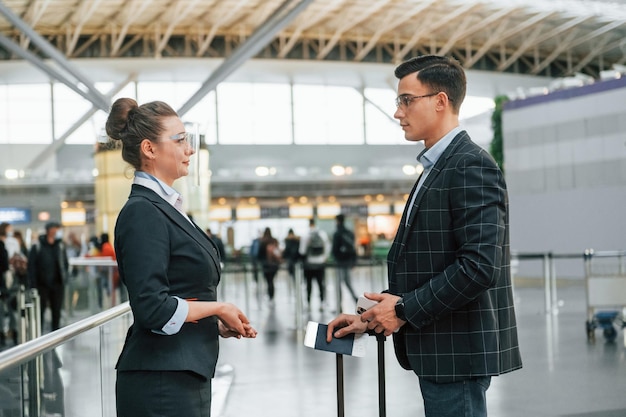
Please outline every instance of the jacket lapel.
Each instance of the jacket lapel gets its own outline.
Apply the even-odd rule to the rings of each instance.
[[[398,234],[400,244],[399,248],[404,248],[409,235],[418,212],[419,212],[421,200],[433,183],[438,177],[446,163],[448,158],[455,153],[456,148],[460,145],[460,143],[468,138],[467,133],[463,130],[455,137],[433,167],[420,188],[416,197],[407,223],[406,220],[406,215],[408,208],[405,209]],[[396,259],[398,258],[401,252],[399,249],[396,255]],[[414,189],[419,181],[417,180]]]
[[[220,262],[217,257],[217,250],[214,245],[208,237],[196,224],[189,221],[170,204],[164,200],[153,191],[138,185],[132,185],[131,196],[136,195],[144,197],[150,201],[174,223],[206,250],[215,264],[218,271],[221,270],[220,266]]]

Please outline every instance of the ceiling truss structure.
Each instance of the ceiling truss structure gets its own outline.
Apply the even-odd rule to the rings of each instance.
[[[391,63],[395,64],[409,57],[422,54],[452,55],[467,69],[556,77],[563,77],[581,73],[597,78],[601,71],[626,63],[626,1],[578,0],[290,0],[0,0],[0,60],[27,60],[90,101],[93,107],[50,146],[33,159],[29,167],[37,166],[64,145],[65,138],[96,111],[107,107],[112,95],[134,78],[132,74],[107,94],[100,93],[72,62],[83,58],[226,58],[181,110],[182,114],[245,60],[254,57],[275,59]],[[392,188],[403,181],[377,182],[353,180],[354,190],[341,183],[325,182],[321,184],[261,183],[214,183],[216,195],[251,193],[274,198],[276,191],[293,193],[304,190],[313,195],[327,193],[373,193],[383,190],[399,193],[407,187]],[[56,69],[65,69],[67,76]]]
[[[452,55],[468,69],[518,73],[554,77],[568,76],[578,72],[597,77],[601,71],[626,62],[626,6],[613,2],[563,0],[545,1],[487,0],[315,0],[277,34],[256,56],[263,58],[395,63],[414,55],[430,53]],[[278,0],[3,0],[6,6],[69,59],[122,57],[228,57],[286,2]],[[43,53],[36,44],[7,20],[0,18],[0,33],[37,55]],[[20,59],[13,51],[0,46],[0,59]]]

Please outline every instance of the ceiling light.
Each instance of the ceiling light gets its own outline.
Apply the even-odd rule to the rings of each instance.
[[[331,168],[331,173],[336,176],[342,176],[346,175],[346,169],[344,166],[340,165],[333,165]]]
[[[403,173],[408,176],[411,176],[416,174],[416,171],[415,166],[406,164],[408,165],[404,165],[402,168]]]
[[[269,175],[269,168],[264,166],[257,166],[255,170],[255,174],[260,177],[264,177]]]
[[[10,180],[14,180],[18,178],[19,176],[19,171],[16,169],[8,169],[6,170],[5,171],[5,177]]]

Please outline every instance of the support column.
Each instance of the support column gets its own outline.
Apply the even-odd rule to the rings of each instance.
[[[122,158],[120,149],[97,152],[94,157],[98,175],[95,179],[94,187],[95,189],[95,218],[96,234],[99,235],[104,232],[109,233],[112,243],[114,238],[114,228],[119,212],[127,200],[129,195],[133,176],[133,169]]]

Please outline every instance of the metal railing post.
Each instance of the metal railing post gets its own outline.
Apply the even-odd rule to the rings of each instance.
[[[246,310],[246,313],[249,314],[250,309],[250,305],[249,282],[247,265],[245,262],[241,265],[243,266],[243,270],[244,292]]]
[[[551,252],[543,254],[544,288],[544,305],[546,314],[551,314],[551,299],[552,301],[551,292],[551,284],[550,280],[551,268],[551,260],[552,256]]]
[[[303,267],[301,262],[297,262],[295,266],[295,302],[296,300],[295,309],[295,324],[298,337],[298,341],[302,338],[303,334],[303,323],[302,316],[303,312],[302,289]]]
[[[556,278],[556,268],[555,261],[554,257],[552,253],[550,253],[550,275],[551,297],[551,307],[550,314],[558,314],[559,310],[558,305],[557,295]]]
[[[336,289],[335,287],[336,301],[336,311],[339,315],[342,311],[342,291],[343,271],[339,271],[339,265],[335,264],[332,267],[334,271],[335,277]]]
[[[587,311],[586,311],[588,323],[593,319],[593,308],[590,307],[589,282],[592,272],[592,268],[591,264],[594,251],[591,249],[587,249],[584,253],[584,259],[585,281],[585,292]]]

